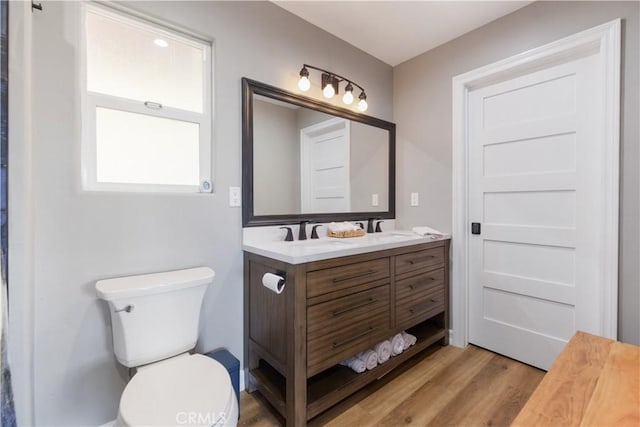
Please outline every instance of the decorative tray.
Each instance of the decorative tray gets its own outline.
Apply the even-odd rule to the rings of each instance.
[[[330,237],[342,238],[359,237],[364,236],[367,232],[363,229],[356,229],[358,230],[339,231],[333,232],[335,231],[327,230],[327,236]]]

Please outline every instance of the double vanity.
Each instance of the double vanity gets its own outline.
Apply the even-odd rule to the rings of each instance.
[[[291,242],[255,239],[245,236],[244,278],[245,288],[245,344],[249,391],[258,390],[286,420],[287,425],[303,426],[310,419],[391,370],[432,344],[448,344],[449,277],[449,238],[434,239],[409,232],[383,232],[347,239],[328,238]],[[339,363],[404,330],[418,337],[416,345],[372,370],[358,374]],[[284,289],[280,295],[263,286],[262,278],[268,272],[286,279]]]
[[[248,79],[243,79],[243,217],[245,345],[244,363],[248,391],[258,390],[285,419],[288,426],[305,426],[307,421],[397,367],[429,346],[448,344],[449,294],[449,237],[431,238],[410,232],[392,231],[395,227],[395,124]],[[405,330],[417,338],[416,344],[371,370],[357,373],[339,363]],[[370,232],[361,237],[329,238],[325,226],[319,226],[318,239],[301,240],[309,233],[300,233],[295,224],[305,227],[310,220],[315,225],[337,221],[366,222],[381,224],[383,232]],[[291,235],[282,230],[282,226],[293,228]]]

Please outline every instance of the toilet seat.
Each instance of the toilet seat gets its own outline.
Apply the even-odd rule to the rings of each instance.
[[[218,362],[208,357],[198,354],[187,356],[180,356],[160,362],[140,370],[128,383],[121,397],[118,418],[119,425],[128,426],[164,426],[173,425],[196,426],[235,426],[237,422],[238,410],[236,397],[227,370]]]

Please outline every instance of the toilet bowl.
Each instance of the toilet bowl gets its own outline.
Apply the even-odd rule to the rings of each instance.
[[[189,269],[102,280],[96,283],[97,296],[107,302],[110,310],[114,352],[119,363],[131,368],[137,368],[137,372],[130,380],[121,396],[117,421],[119,426],[236,426],[238,417],[238,401],[227,370],[218,362],[206,356],[188,353],[196,345],[201,305],[207,286],[213,280],[214,271],[207,267]]]
[[[118,425],[123,426],[235,426],[238,418],[238,403],[227,370],[218,362],[206,356],[196,354],[176,357],[141,368],[127,385],[121,397],[118,418]]]

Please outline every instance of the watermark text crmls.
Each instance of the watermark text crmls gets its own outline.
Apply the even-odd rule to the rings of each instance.
[[[219,423],[224,424],[226,422],[227,416],[224,412],[208,412],[186,411],[181,411],[176,414],[176,422],[178,425],[193,426],[198,426],[205,425],[210,426]]]

